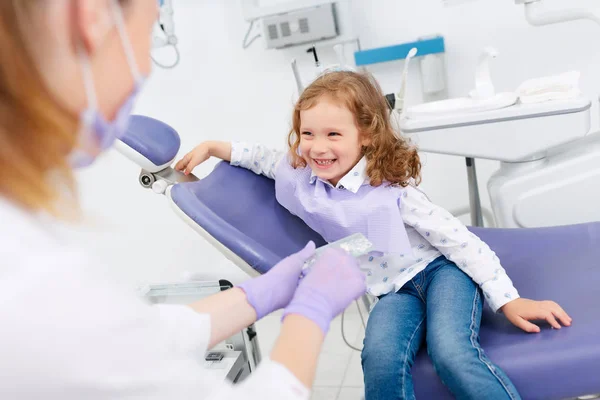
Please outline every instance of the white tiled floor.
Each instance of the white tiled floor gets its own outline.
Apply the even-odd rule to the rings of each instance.
[[[360,353],[347,347],[341,336],[341,318],[337,317],[332,323],[324,344],[320,357],[311,400],[360,400],[363,396],[364,387],[362,371],[360,363]],[[280,314],[276,314],[267,317],[257,323],[257,331],[263,357],[269,354],[280,331]],[[351,305],[345,316],[344,325],[347,338],[354,347],[361,348],[364,335],[364,330],[359,316]]]

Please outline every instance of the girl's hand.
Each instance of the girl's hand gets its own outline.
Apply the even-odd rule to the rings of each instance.
[[[536,301],[522,298],[518,298],[504,305],[501,309],[509,321],[526,332],[532,333],[536,333],[540,332],[540,327],[528,321],[535,320],[546,320],[554,329],[561,329],[561,325],[557,322],[557,318],[564,326],[570,326],[572,321],[571,317],[556,303],[552,301]]]
[[[192,150],[188,153],[175,165],[175,169],[179,171],[184,172],[187,176],[192,172],[195,167],[209,159],[211,155],[211,149],[210,142],[204,142],[199,145]]]

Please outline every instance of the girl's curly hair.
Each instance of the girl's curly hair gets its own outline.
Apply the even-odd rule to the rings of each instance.
[[[306,167],[306,161],[297,153],[300,142],[300,112],[311,108],[316,105],[322,96],[327,96],[348,108],[355,117],[355,123],[361,135],[366,135],[368,144],[362,148],[362,154],[367,158],[367,175],[372,186],[380,186],[383,182],[406,187],[412,182],[418,185],[421,179],[421,162],[416,148],[412,146],[404,139],[397,136],[391,124],[390,113],[387,102],[378,83],[370,74],[347,71],[336,71],[327,73],[318,78],[304,90],[296,104],[293,113],[292,128],[288,136],[289,154],[293,168]]]

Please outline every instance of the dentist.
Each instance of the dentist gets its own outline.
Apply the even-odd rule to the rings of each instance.
[[[132,292],[105,278],[98,264],[60,235],[54,227],[78,214],[72,168],[89,165],[125,131],[134,100],[150,69],[151,28],[157,17],[156,0],[1,0],[0,5],[0,399],[146,399],[308,399],[320,350],[331,320],[365,291],[365,281],[354,260],[343,252],[326,251],[305,278],[298,283],[303,262],[314,253],[314,243],[280,262],[264,275],[191,305],[149,305]],[[207,349],[276,309],[284,309],[281,333],[272,353],[249,378],[237,386],[211,381],[199,361]]]

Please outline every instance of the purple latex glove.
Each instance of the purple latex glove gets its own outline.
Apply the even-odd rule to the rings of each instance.
[[[292,298],[297,287],[302,268],[305,262],[315,254],[315,244],[311,241],[299,252],[291,255],[284,259],[274,266],[265,274],[255,278],[246,281],[237,286],[246,293],[248,303],[254,308],[257,314],[257,320],[274,311],[286,307]]]
[[[299,314],[315,322],[322,330],[326,334],[332,319],[344,310],[355,300],[366,293],[366,276],[359,270],[357,260],[341,249],[329,249],[324,251],[312,266],[300,283],[292,300],[285,310],[283,317],[292,314]]]

